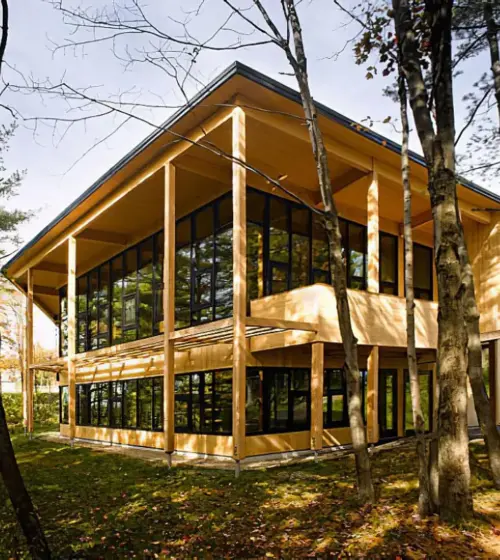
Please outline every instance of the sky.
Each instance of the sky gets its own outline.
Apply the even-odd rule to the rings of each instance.
[[[77,119],[95,113],[95,107],[75,109],[75,104],[58,97],[13,92],[2,98],[26,118],[41,117],[40,121],[21,121],[5,162],[8,170],[25,169],[27,173],[20,194],[8,205],[34,210],[36,216],[19,231],[26,243],[124,155],[153,130],[151,126],[133,119],[123,124],[123,117],[116,115],[55,127],[47,118]],[[184,102],[183,94],[169,75],[150,64],[139,63],[131,66],[124,63],[128,53],[137,53],[149,44],[141,34],[116,40],[114,44],[102,42],[79,48],[54,49],[69,39],[90,39],[92,35],[82,30],[72,34],[75,30],[64,22],[61,13],[45,0],[24,0],[11,3],[10,33],[6,56],[9,67],[4,70],[4,79],[12,83],[21,83],[20,74],[55,83],[62,81],[76,88],[85,87],[90,94],[107,100],[121,93],[124,99],[159,105],[165,108],[137,110],[137,115],[150,122],[159,124]],[[376,131],[399,142],[399,134],[392,125],[381,122],[388,116],[397,117],[398,107],[381,92],[388,82],[381,78],[365,80],[366,69],[355,64],[351,45],[345,43],[359,31],[329,0],[312,0],[299,5],[312,90],[315,99],[358,122],[371,117]],[[191,96],[236,59],[296,89],[296,84],[282,52],[274,44],[240,50],[203,52],[195,67],[196,79],[186,83],[186,94]],[[156,24],[172,33],[179,33],[182,27],[175,22],[190,20],[189,31],[197,37],[208,37],[226,16],[222,0],[206,0],[198,16],[188,15],[200,2],[192,0],[148,0],[142,2],[148,15]],[[459,101],[482,71],[488,71],[488,61],[482,55],[465,67],[455,86],[457,130],[464,119],[464,111]],[[47,344],[54,339],[54,325],[37,317],[37,336]],[[243,25],[235,21],[229,23],[220,44],[235,40],[236,31],[247,31]],[[92,6],[91,0],[71,1],[64,6]],[[264,4],[273,12],[280,4],[274,0],[266,0]],[[97,0],[96,6],[112,6],[112,0]],[[422,152],[414,135],[410,146],[417,152]],[[11,121],[7,112],[0,113],[3,125]],[[244,38],[251,41],[262,38],[255,34]]]

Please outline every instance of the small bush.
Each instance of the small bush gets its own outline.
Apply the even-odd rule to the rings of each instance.
[[[57,393],[34,393],[34,414],[35,424],[53,424],[59,422],[59,405]],[[2,398],[8,424],[13,427],[21,426],[23,422],[23,413],[22,394],[3,393]]]

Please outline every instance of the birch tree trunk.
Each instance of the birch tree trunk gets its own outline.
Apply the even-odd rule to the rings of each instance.
[[[398,87],[402,128],[401,166],[404,195],[404,239],[405,267],[404,278],[406,298],[407,338],[407,352],[413,420],[416,438],[416,449],[419,464],[418,468],[419,478],[419,492],[418,509],[420,517],[427,517],[434,509],[431,505],[428,456],[425,438],[425,421],[422,413],[420,387],[417,364],[415,333],[415,310],[413,275],[413,246],[412,223],[412,199],[409,162],[409,127],[407,109],[407,98],[405,78],[400,69],[398,79]]]
[[[334,287],[339,324],[345,355],[345,367],[347,382],[349,420],[356,465],[359,497],[366,502],[372,502],[374,498],[374,489],[372,481],[370,461],[362,412],[362,407],[357,346],[357,340],[353,332],[347,293],[346,268],[341,249],[341,236],[338,215],[332,194],[330,172],[328,165],[327,153],[319,126],[317,113],[310,90],[307,69],[307,61],[304,48],[300,23],[293,0],[285,0],[288,11],[288,15],[295,51],[295,58],[290,51],[285,49],[298,83],[316,165],[321,195],[325,210],[325,224],[328,236],[330,259],[333,266],[332,275],[332,283]]]
[[[16,460],[9,433],[2,399],[0,393],[0,471],[6,488],[13,506],[16,516],[28,543],[28,549],[33,559],[38,560],[47,560],[51,558],[51,553],[37,514],[35,510],[31,499],[27,491]]]

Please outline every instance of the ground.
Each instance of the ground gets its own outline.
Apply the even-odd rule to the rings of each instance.
[[[415,518],[416,486],[416,458],[412,451],[393,450],[374,454],[373,466],[379,499],[373,508],[364,507],[357,502],[354,486],[354,464],[351,457],[269,470],[243,472],[237,480],[233,472],[185,467],[168,468],[164,463],[153,462],[35,439],[29,442],[21,434],[13,436],[17,457],[27,485],[37,507],[55,558],[248,558],[348,557],[393,558],[500,558],[500,491],[495,491],[487,478],[484,445],[472,443],[475,517],[462,527],[442,526],[435,517],[421,523]],[[18,528],[4,488],[0,482],[0,558],[24,558],[26,554],[23,537]]]

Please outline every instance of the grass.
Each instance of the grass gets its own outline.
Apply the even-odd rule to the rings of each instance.
[[[232,472],[180,467],[169,470],[166,465],[102,452],[87,448],[74,448],[37,439],[29,442],[19,433],[14,438],[18,461],[56,558],[127,558],[316,557],[487,558],[500,557],[500,492],[493,489],[482,468],[473,473],[475,517],[462,527],[440,525],[436,517],[421,522],[415,518],[416,484],[414,452],[398,450],[375,454],[373,464],[379,498],[374,508],[358,504],[354,487],[354,464],[351,458],[263,471],[246,471],[236,480]],[[4,489],[0,482],[0,558],[26,558],[25,544]],[[472,444],[475,462],[485,465],[484,445]]]

